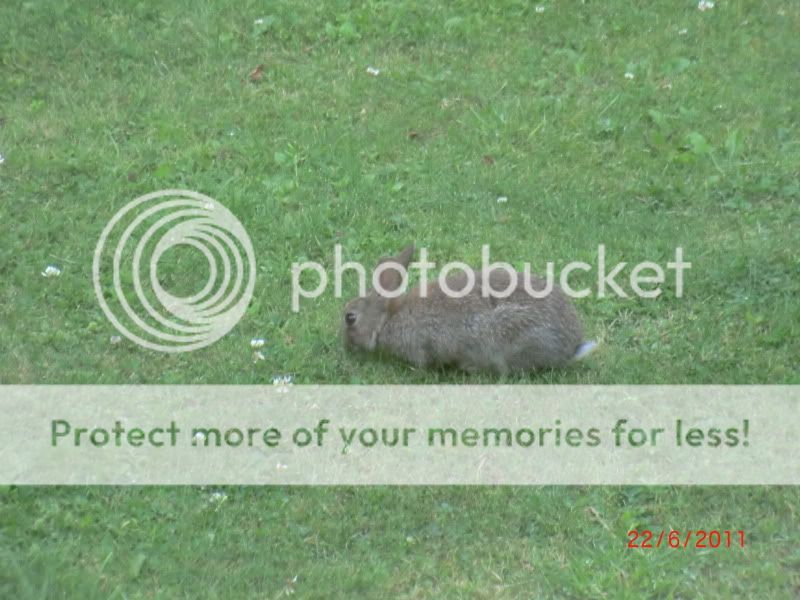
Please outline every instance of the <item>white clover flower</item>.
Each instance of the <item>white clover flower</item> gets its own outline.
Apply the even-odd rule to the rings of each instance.
[[[624,74],[625,79],[632,80],[635,76],[633,72],[628,71],[624,73]]]
[[[273,376],[272,380],[272,384],[276,387],[279,393],[288,393],[288,386],[293,385],[293,377],[290,373],[286,375],[277,375]]]
[[[683,28],[679,30],[678,31],[678,35],[685,35],[688,33],[688,29],[687,28]]]
[[[380,74],[380,70],[374,67],[370,66],[369,65],[366,69],[367,73],[373,76],[377,76]]]
[[[256,25],[260,25],[264,24],[264,19],[262,18],[258,18],[254,20],[254,24]]]
[[[537,5],[535,8],[535,12],[540,14],[545,12],[545,7],[542,5]]]
[[[44,277],[48,277],[48,278],[60,276],[62,272],[60,268],[54,265],[48,265],[44,271],[40,274]]]
[[[5,161],[5,159],[1,152],[0,154],[0,164],[3,164]]]
[[[227,500],[227,495],[223,492],[218,491],[211,494],[208,499],[209,503],[216,504],[220,504]]]
[[[715,5],[713,1],[707,0],[700,0],[697,7],[700,11],[704,11],[713,9]]]
[[[505,203],[508,201],[508,197],[506,196],[498,196],[496,200],[497,203]]]
[[[266,344],[266,340],[263,338],[255,338],[251,339],[250,344],[251,348],[256,349],[262,348]]]

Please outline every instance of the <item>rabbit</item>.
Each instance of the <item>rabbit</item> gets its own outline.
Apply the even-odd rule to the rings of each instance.
[[[419,287],[395,298],[383,296],[373,289],[366,295],[347,302],[342,323],[342,334],[346,347],[351,350],[384,351],[421,368],[453,365],[468,372],[489,371],[504,375],[510,372],[562,367],[585,357],[597,346],[595,341],[584,341],[581,322],[569,298],[556,285],[544,298],[535,298],[525,291],[523,275],[518,273],[517,285],[507,298],[483,297],[484,274],[474,270],[475,284],[471,292],[459,298],[447,295],[437,282],[429,282],[426,297],[422,297]],[[415,252],[412,244],[394,257],[380,259],[378,265],[393,263],[393,267],[385,267],[379,276],[380,287],[390,294],[401,289],[403,278],[398,266],[406,270]],[[494,269],[487,272],[493,290],[505,290],[510,282],[510,275],[504,269]],[[454,291],[464,290],[469,281],[467,275],[461,270],[447,277],[445,286]],[[531,275],[531,287],[535,290],[545,289],[545,280]]]

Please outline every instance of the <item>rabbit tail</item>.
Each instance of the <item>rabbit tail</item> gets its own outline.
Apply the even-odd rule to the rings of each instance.
[[[573,361],[579,361],[583,359],[594,351],[598,345],[596,341],[592,340],[581,342],[577,348],[572,358]]]

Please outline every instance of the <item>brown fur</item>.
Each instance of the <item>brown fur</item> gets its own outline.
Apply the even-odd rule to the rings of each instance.
[[[429,282],[427,297],[422,299],[419,286],[402,296],[393,299],[382,297],[373,289],[367,296],[350,300],[344,314],[353,313],[356,323],[342,322],[343,337],[348,347],[372,351],[378,349],[386,351],[419,367],[454,365],[469,372],[487,370],[503,374],[507,372],[564,366],[572,360],[583,339],[581,323],[571,301],[557,286],[544,298],[534,298],[524,290],[522,273],[518,277],[518,284],[510,296],[503,298],[482,297],[484,281],[481,272],[475,271],[475,285],[471,293],[461,298],[448,297],[435,281]],[[401,279],[396,270],[388,269],[381,274],[381,286],[390,291],[400,288]],[[500,269],[489,272],[490,282],[495,291],[505,289],[509,282],[509,275]],[[450,290],[463,290],[469,281],[463,272],[456,272],[446,279]],[[413,254],[413,245],[399,255],[379,262],[394,262],[407,268]],[[545,289],[545,281],[532,276],[531,286],[536,290]]]

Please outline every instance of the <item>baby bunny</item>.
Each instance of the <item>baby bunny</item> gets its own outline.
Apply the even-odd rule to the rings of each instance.
[[[472,271],[475,283],[471,291],[459,298],[441,288],[438,281],[428,283],[426,297],[418,286],[404,295],[395,296],[403,285],[403,270],[407,269],[414,253],[412,244],[395,257],[381,259],[377,266],[392,263],[382,268],[378,279],[383,295],[373,288],[366,296],[353,299],[346,305],[342,326],[343,339],[348,349],[382,350],[420,367],[454,365],[469,372],[489,370],[501,374],[516,371],[561,367],[587,356],[597,344],[592,341],[584,341],[580,320],[569,298],[556,285],[545,297],[537,298],[525,291],[523,273],[518,274],[516,287],[504,298],[483,295],[487,282],[494,291],[505,291],[511,282],[511,275],[503,269],[494,269],[486,272]],[[469,286],[469,278],[462,270],[446,278],[445,287],[452,292],[462,292]],[[536,291],[547,289],[545,280],[531,275],[529,287]]]

